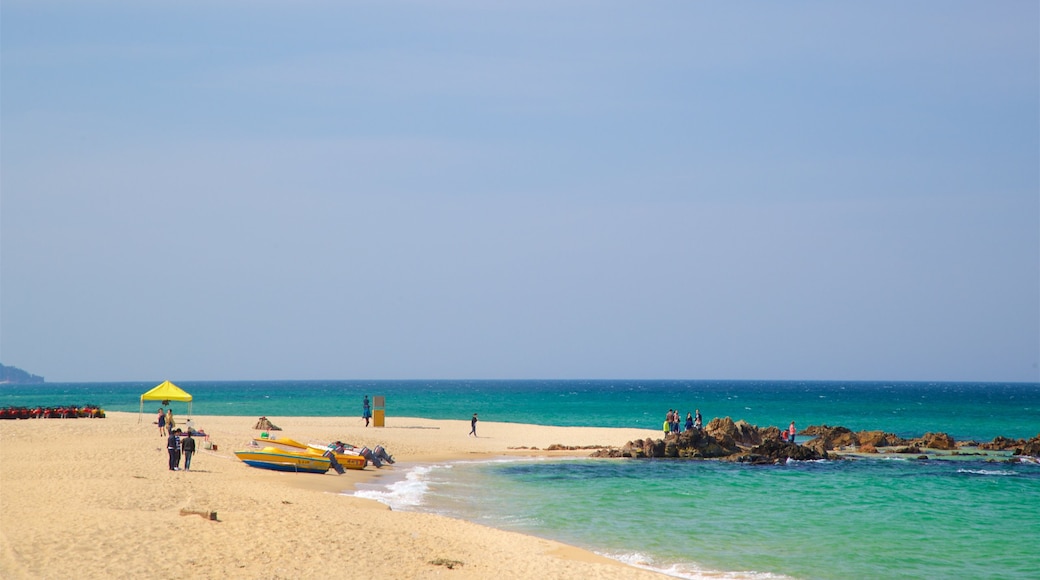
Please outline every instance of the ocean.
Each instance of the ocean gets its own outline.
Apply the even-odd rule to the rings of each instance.
[[[1040,464],[1008,463],[1006,452],[983,455],[947,455],[926,460],[888,456],[836,462],[797,462],[776,466],[753,466],[707,461],[660,460],[504,459],[408,465],[376,486],[364,486],[354,493],[382,501],[397,509],[428,511],[557,540],[681,578],[1001,578],[1040,579]],[[637,427],[658,430],[668,409],[678,408],[683,415],[698,408],[706,420],[725,416],[759,425],[842,425],[855,431],[875,428],[907,437],[942,431],[960,440],[988,441],[998,435],[1024,439],[1040,434],[1040,383],[951,383],[739,381],[546,381],[333,381],[185,382],[177,384],[194,395],[193,413],[250,416],[360,416],[362,396],[385,396],[388,423],[395,415],[464,420],[477,411],[483,420],[567,426]],[[95,404],[112,411],[138,411],[140,395],[155,383],[0,385],[0,406]]]

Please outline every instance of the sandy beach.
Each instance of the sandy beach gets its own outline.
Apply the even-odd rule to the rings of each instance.
[[[430,514],[393,511],[381,503],[340,494],[357,483],[397,473],[416,463],[513,455],[587,455],[589,451],[544,451],[553,444],[575,447],[621,444],[633,439],[659,435],[655,430],[553,427],[480,422],[477,438],[467,436],[470,422],[389,417],[385,428],[366,427],[356,418],[268,417],[285,435],[304,442],[340,440],[357,445],[382,445],[397,458],[397,466],[325,475],[280,473],[248,467],[232,454],[260,433],[254,427],[257,417],[194,416],[195,428],[206,431],[217,450],[199,450],[189,471],[169,471],[164,442],[151,414],[111,413],[104,419],[47,419],[0,421],[0,578],[136,578],[149,577],[290,579],[328,577],[343,578],[658,578],[665,577],[559,543]],[[216,511],[216,521],[196,514]]]

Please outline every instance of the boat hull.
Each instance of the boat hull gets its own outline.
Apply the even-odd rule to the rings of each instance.
[[[301,443],[289,438],[282,437],[269,439],[257,438],[253,440],[254,444],[261,446],[267,446],[293,453],[305,453],[311,455],[320,457],[324,456],[325,450],[312,446]],[[334,454],[336,460],[343,468],[348,469],[361,470],[365,468],[367,464],[367,459],[359,454]]]
[[[280,450],[270,446],[259,450],[252,450],[236,451],[235,455],[249,466],[264,469],[287,472],[310,473],[324,474],[331,468],[331,461],[327,458],[306,453],[294,453]]]

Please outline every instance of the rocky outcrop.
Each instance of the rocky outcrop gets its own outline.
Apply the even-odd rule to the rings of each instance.
[[[1017,449],[1023,447],[1026,443],[1025,439],[1013,439],[1001,436],[998,436],[989,442],[980,443],[978,447],[985,450],[997,450],[1001,451]]]
[[[801,433],[813,438],[799,446],[780,439],[780,430],[776,427],[759,428],[742,420],[735,422],[729,417],[713,419],[703,430],[693,429],[680,434],[670,433],[663,439],[632,440],[619,448],[603,448],[593,452],[592,457],[721,459],[754,464],[781,463],[789,459],[805,461],[835,458],[827,452],[837,449],[855,447],[862,453],[878,453],[878,447],[895,447],[891,452],[917,455],[919,459],[928,459],[921,449],[954,450],[960,445],[947,433],[927,433],[919,439],[907,440],[890,433],[879,431],[863,431],[855,433],[844,427],[810,426]],[[1028,441],[997,437],[990,443],[978,444],[982,450],[1013,450],[1016,456],[1040,457],[1040,434]],[[576,449],[558,446],[556,448],[569,450]]]
[[[736,438],[737,432],[736,425],[729,416],[724,418],[714,418],[705,427],[704,431],[722,445],[728,448],[736,447]]]
[[[1025,442],[1021,448],[1016,448],[1014,455],[1025,456],[1040,457],[1040,433],[1037,436]]]
[[[875,448],[882,447],[891,447],[907,445],[908,441],[891,433],[887,433],[882,431],[861,431],[856,433],[859,447],[871,446]]]
[[[694,429],[681,433],[675,440],[676,457],[691,458],[718,458],[739,452],[740,448],[734,436],[726,435],[721,439],[710,434],[705,430]]]
[[[832,449],[855,446],[859,445],[859,440],[856,434],[847,428],[839,426],[833,427],[825,425],[819,426],[810,426],[802,432],[815,438],[808,443],[821,451],[832,450]]]
[[[953,437],[945,433],[934,433],[928,432],[921,439],[921,443],[925,448],[941,450],[952,450],[956,449],[956,442]]]
[[[789,460],[808,461],[830,459],[826,452],[819,452],[809,446],[793,444],[788,442],[771,440],[763,443],[746,452],[733,456],[727,457],[725,460],[758,465],[765,464],[781,464]]]

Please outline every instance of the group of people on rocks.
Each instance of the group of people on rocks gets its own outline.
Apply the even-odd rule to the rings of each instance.
[[[663,424],[663,431],[666,436],[671,433],[679,434],[685,431],[689,431],[693,429],[699,430],[703,429],[702,417],[699,409],[695,410],[695,414],[687,413],[684,426],[680,421],[680,412],[677,410],[669,409]],[[780,434],[781,440],[786,442],[795,443],[797,431],[793,420],[787,429],[781,429]]]
[[[695,410],[695,414],[687,412],[684,426],[680,421],[681,413],[677,410],[669,409],[663,427],[665,435],[672,433],[678,434],[684,431],[689,431],[693,429],[699,430],[703,428],[702,417],[699,409]]]

